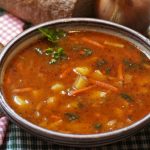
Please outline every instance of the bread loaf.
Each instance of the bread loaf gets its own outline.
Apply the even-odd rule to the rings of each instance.
[[[61,18],[74,17],[91,17],[89,16],[93,15],[93,11],[94,1],[92,0],[0,0],[0,7],[19,17],[24,20],[25,20],[34,24],[36,24],[47,21]]]

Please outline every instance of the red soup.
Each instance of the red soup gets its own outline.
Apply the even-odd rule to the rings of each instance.
[[[139,120],[150,112],[150,104],[149,100],[150,96],[150,60],[132,44],[118,37],[107,34],[89,31],[71,32],[66,32],[56,29],[40,29],[40,31],[44,37],[25,48],[15,56],[7,66],[4,76],[3,88],[4,94],[8,103],[20,116],[37,125],[48,129],[65,133],[84,134],[90,134],[106,132],[125,127]]]

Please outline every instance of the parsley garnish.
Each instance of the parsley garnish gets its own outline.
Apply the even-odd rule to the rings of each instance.
[[[96,65],[99,69],[100,68],[104,67],[107,63],[107,61],[103,59],[100,60],[99,59],[96,63]]]
[[[49,64],[55,64],[56,62],[60,60],[64,60],[68,58],[64,51],[65,50],[61,47],[57,47],[51,48],[50,47],[48,48],[47,49],[42,51],[40,48],[35,48],[36,51],[41,55],[45,54],[46,56],[50,56],[51,58],[49,62]]]
[[[47,56],[52,54],[52,53],[54,50],[54,48],[50,48],[50,47],[45,50],[45,55],[47,55]]]
[[[67,35],[68,34],[64,31],[60,29],[54,29],[42,28],[38,30],[41,32],[46,38],[47,36],[48,41],[52,42],[53,43],[58,42],[58,40],[59,40]]]
[[[64,53],[64,49],[60,47],[53,49],[52,53],[50,50],[50,53],[52,58],[49,62],[49,64],[53,64],[57,62],[58,60],[62,60],[67,59],[67,55]]]
[[[93,51],[92,50],[88,48],[84,48],[83,51],[84,53],[83,54],[84,56],[88,56],[92,55]]]
[[[140,65],[136,63],[129,59],[124,59],[123,62],[127,70],[135,69],[134,70],[136,69],[140,69]]]
[[[111,72],[111,67],[110,69],[109,67],[105,69],[106,76],[107,74],[108,76]]]
[[[53,47],[49,47],[45,50],[42,50],[39,48],[34,49],[40,54],[42,55],[43,54],[47,55],[45,56],[50,56],[51,58],[49,62],[49,64],[54,64],[60,60],[67,59],[67,55],[65,53],[63,48],[58,46],[58,44],[59,40],[67,35],[68,34],[64,31],[60,29],[54,29],[42,28],[38,30],[41,32],[46,38],[47,36],[48,41],[52,42],[50,43],[53,44]]]
[[[74,121],[79,119],[79,115],[78,115],[74,113],[65,113],[65,115],[69,121]]]

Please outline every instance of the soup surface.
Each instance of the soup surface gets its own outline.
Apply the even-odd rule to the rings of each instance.
[[[89,31],[71,32],[66,33],[61,30],[56,30],[40,29],[44,37],[30,45],[17,54],[11,61],[6,69],[3,84],[3,91],[7,101],[14,110],[16,112],[21,116],[31,122],[39,126],[52,130],[66,133],[83,134],[90,134],[106,132],[125,127],[139,120],[150,112],[150,60],[143,54],[132,44],[120,38],[107,34]]]

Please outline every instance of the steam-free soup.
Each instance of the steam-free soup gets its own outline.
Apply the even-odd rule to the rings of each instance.
[[[3,86],[3,91],[8,103],[14,110],[18,114],[29,121],[39,126],[52,130],[66,133],[83,134],[90,134],[106,132],[114,130],[128,126],[139,120],[150,112],[150,60],[132,44],[118,37],[107,34],[89,31],[71,32],[67,32],[57,29],[39,29],[43,36],[44,37],[25,48],[12,59],[5,71]]]

